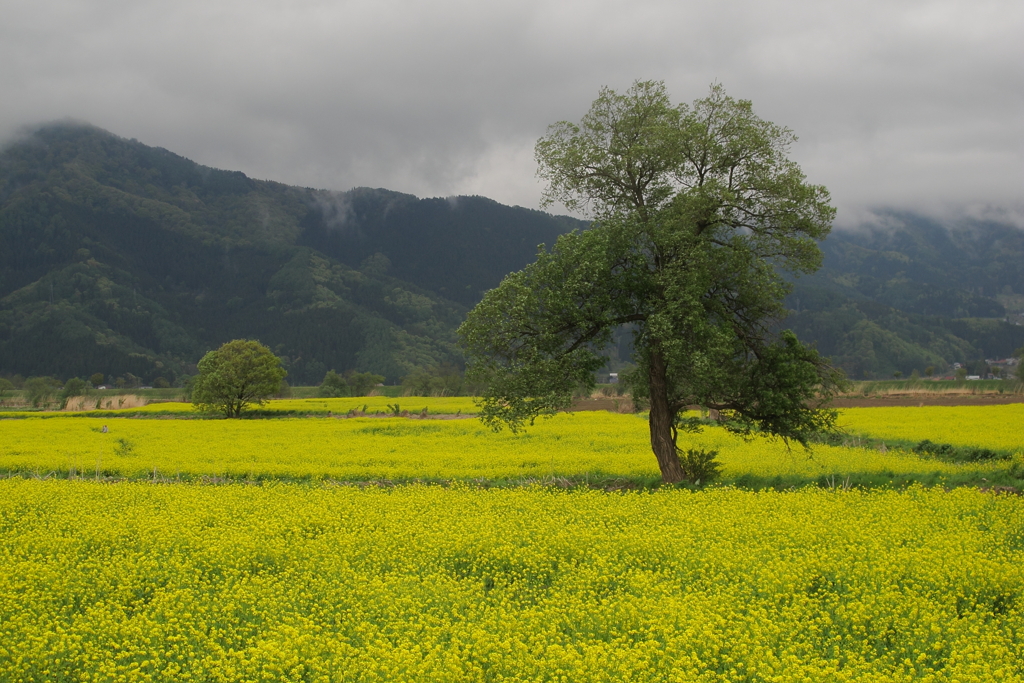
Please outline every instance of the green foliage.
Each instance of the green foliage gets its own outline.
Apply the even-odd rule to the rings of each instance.
[[[318,389],[317,396],[327,398],[348,396],[348,384],[344,378],[333,370],[331,370],[326,373]]]
[[[51,402],[61,385],[58,381],[51,377],[31,377],[25,381],[23,389],[26,401],[36,408]]]
[[[1013,477],[1020,479],[1024,479],[1024,454],[1018,452],[1012,456],[1009,472]]]
[[[392,191],[358,188],[346,193],[313,193],[317,209],[306,217],[302,242],[328,256],[366,273],[384,271],[467,307],[477,304],[483,292],[496,286],[504,274],[521,268],[532,260],[537,244],[554,241],[558,235],[587,226],[585,222],[567,217],[555,217],[538,211],[503,206],[485,197],[434,198],[422,199]]]
[[[913,447],[913,451],[920,454],[926,454],[947,462],[982,462],[992,460],[999,460],[1010,459],[1011,455],[1006,452],[1001,452],[986,448],[969,446],[956,446],[949,444],[943,444],[933,443],[929,440],[923,440]]]
[[[286,380],[282,380],[278,390],[274,395],[275,397],[280,399],[291,398],[293,397],[293,391],[291,386]]]
[[[403,392],[411,396],[435,396],[439,397],[463,395],[465,384],[463,374],[458,367],[453,364],[444,364],[425,368],[417,368],[411,373],[402,379]]]
[[[238,418],[250,404],[261,405],[278,391],[286,373],[277,357],[265,346],[256,341],[246,340],[234,340],[223,345],[217,350],[208,352],[198,364],[199,373],[192,387],[191,402],[200,410],[223,413],[227,418]]]
[[[776,271],[811,272],[821,263],[816,241],[827,235],[834,212],[825,188],[806,184],[798,166],[786,157],[793,133],[756,117],[749,102],[732,100],[719,85],[695,104],[672,107],[662,83],[638,82],[623,96],[605,88],[580,124],[560,122],[535,147],[541,175],[548,183],[544,201],[595,212],[592,229],[560,237],[550,252],[541,251],[533,265],[506,277],[498,288],[487,293],[459,330],[474,376],[487,383],[481,417],[497,429],[506,424],[515,431],[539,416],[567,407],[577,387],[593,387],[595,372],[606,363],[602,354],[620,325],[633,325],[636,370],[628,377],[636,398],[649,406],[652,446],[666,482],[685,479],[677,453],[675,415],[693,403],[724,411],[728,427],[744,433],[765,433],[806,442],[810,434],[833,427],[837,415],[822,405],[841,382],[841,376],[792,334],[773,335],[769,326],[784,313],[781,303],[789,287]]]
[[[14,386],[12,382],[5,378],[0,378],[0,399],[1,399],[10,392],[14,391]]]
[[[61,408],[64,408],[70,398],[78,396],[87,396],[89,393],[89,385],[83,380],[76,377],[71,377],[65,384],[59,396]]]
[[[715,459],[718,454],[718,450],[692,449],[680,450],[679,454],[684,480],[694,484],[707,484],[720,476],[722,463]]]
[[[195,385],[196,377],[195,375],[181,375],[177,381],[177,386],[183,389],[183,395],[186,401],[192,402],[192,393]]]
[[[130,457],[136,454],[135,448],[136,448],[134,441],[124,438],[118,438],[115,440],[114,453],[119,457]]]
[[[385,376],[367,372],[351,372],[346,374],[346,380],[350,389],[352,396],[365,396],[376,386],[384,382]]]

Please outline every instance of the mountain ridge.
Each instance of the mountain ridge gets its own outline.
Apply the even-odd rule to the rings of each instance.
[[[170,151],[129,140],[86,124],[48,124],[0,150],[0,375],[124,376],[174,381],[189,374],[203,352],[235,337],[259,338],[285,360],[291,382],[315,383],[330,369],[372,371],[394,382],[417,367],[462,362],[454,331],[470,307],[505,275],[534,261],[539,244],[551,245],[559,235],[589,225],[584,221],[501,204],[484,197],[421,198],[387,189],[357,188],[341,192],[292,186],[198,164]],[[911,212],[884,212],[884,228],[834,231],[822,244],[824,266],[815,274],[796,278],[782,327],[790,327],[856,379],[889,377],[931,367],[942,373],[957,361],[980,371],[985,358],[1006,357],[1024,342],[1024,286],[1024,230],[991,221],[968,221],[953,227]],[[610,364],[620,366],[628,355],[628,335],[620,335]]]
[[[395,236],[408,226],[375,216],[372,228],[333,238],[321,191],[250,179],[244,173],[207,168],[168,151],[121,138],[92,126],[47,125],[0,152],[0,374],[121,375],[129,372],[148,381],[161,377],[170,381],[188,373],[204,351],[234,337],[258,337],[285,358],[292,381],[318,382],[327,369],[373,371],[393,381],[416,367],[460,360],[453,333],[471,302],[505,274],[462,264],[476,252],[492,263],[521,265],[535,254],[537,245],[583,223],[473,197],[437,201],[366,188],[331,195],[382,208],[407,223],[417,203],[431,202],[435,218],[427,230],[470,245],[472,249],[439,250],[434,262],[411,275],[428,283],[425,287],[395,271],[392,260],[404,263],[423,248],[422,240],[407,245]],[[456,287],[445,276],[460,269],[472,273]],[[317,250],[317,238],[332,254]],[[449,298],[433,289],[451,290]]]

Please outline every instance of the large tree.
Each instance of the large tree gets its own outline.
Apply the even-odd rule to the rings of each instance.
[[[238,418],[250,404],[262,405],[267,398],[280,390],[282,381],[287,373],[281,366],[281,361],[269,348],[253,340],[233,340],[206,354],[198,363],[199,373],[194,382],[191,395],[193,404],[200,410],[223,413],[227,418]]]
[[[813,272],[821,263],[817,241],[827,236],[834,213],[825,187],[807,184],[799,167],[786,156],[794,134],[755,115],[749,101],[731,99],[719,85],[691,105],[672,105],[661,82],[636,82],[624,95],[605,88],[580,123],[559,122],[535,146],[540,176],[548,182],[544,199],[593,216],[592,228],[560,237],[549,253],[542,248],[535,263],[506,277],[471,313],[459,332],[474,374],[488,382],[481,415],[491,426],[518,429],[542,415],[566,408],[579,386],[594,386],[594,372],[606,362],[602,352],[618,326],[632,325],[637,371],[629,378],[634,397],[649,407],[651,445],[666,483],[684,480],[677,443],[678,431],[697,427],[682,415],[690,404],[718,410],[728,428],[747,434],[769,434],[805,443],[813,432],[833,427],[836,416],[826,403],[841,377],[791,333],[772,334],[789,287],[779,272]]]

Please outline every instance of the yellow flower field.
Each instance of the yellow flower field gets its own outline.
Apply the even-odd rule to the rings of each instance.
[[[553,477],[658,478],[658,469],[650,449],[647,421],[641,416],[587,411],[541,420],[524,434],[494,433],[475,419],[455,420],[384,418],[237,420],[188,420],[72,418],[6,420],[0,423],[0,472],[20,472],[38,475],[139,477],[322,478],[346,480],[470,479],[541,480]],[[929,473],[940,477],[971,473],[981,476],[1007,468],[1005,462],[954,464],[900,452],[817,446],[810,453],[798,446],[764,439],[745,441],[718,428],[706,428],[702,434],[680,436],[681,446],[718,450],[725,481],[791,479],[797,482],[859,474],[893,476]]]
[[[474,397],[401,397],[391,398],[383,396],[365,397],[318,398],[312,399],[281,399],[269,401],[262,409],[273,411],[291,412],[308,410],[312,412],[332,412],[336,414],[343,414],[353,410],[359,411],[388,413],[392,413],[392,406],[398,405],[402,410],[418,415],[424,408],[428,408],[428,414],[475,414],[477,410]]]
[[[866,408],[850,408],[842,410],[840,423],[843,428],[852,433],[868,435],[878,438],[918,442],[923,440],[960,446],[977,446],[1001,451],[1024,452],[1024,402],[1009,405],[944,407],[938,406]]]
[[[341,415],[353,411],[364,411],[370,413],[393,413],[392,405],[399,405],[400,409],[417,415],[426,407],[429,414],[474,414],[478,411],[473,397],[405,397],[391,398],[384,396],[357,397],[296,399],[275,399],[267,401],[263,406],[251,406],[253,410],[267,412],[325,414],[330,413]],[[0,412],[0,417],[24,418],[30,416],[36,416],[54,418],[72,415],[81,416],[99,412],[104,415],[129,414],[171,414],[184,416],[201,414],[190,403],[171,401],[150,403],[146,406],[119,408],[116,398],[102,400],[102,409],[75,413],[54,412],[46,413]]]
[[[224,486],[9,479],[0,481],[0,670],[5,681],[678,681],[859,681],[1024,681],[1024,507],[1019,499],[969,490],[747,492],[734,489],[611,494],[586,490],[449,488],[413,485],[386,490],[302,485]]]

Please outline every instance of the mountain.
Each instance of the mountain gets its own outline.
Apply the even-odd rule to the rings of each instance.
[[[583,222],[474,197],[424,199],[385,190],[361,188],[347,192],[329,192],[252,179],[241,173],[204,167],[178,155],[86,125],[45,125],[0,151],[0,374],[133,377],[149,383],[161,378],[171,382],[191,371],[204,352],[234,338],[258,338],[284,358],[292,383],[318,383],[327,369],[373,371],[395,381],[415,367],[461,360],[453,334],[469,307],[505,275],[533,260],[539,243],[552,243],[559,233],[586,226]]]
[[[258,338],[284,358],[291,383],[318,383],[328,369],[374,371],[394,382],[414,368],[461,360],[454,333],[468,309],[506,274],[533,262],[538,244],[552,244],[559,234],[587,227],[584,221],[501,204],[482,197],[420,198],[387,190],[360,188],[341,193],[289,186],[203,166],[175,154],[86,125],[46,125],[0,151],[0,374],[128,377],[172,382],[191,371],[204,352],[234,338]],[[1024,342],[1024,231],[1007,224],[975,220],[949,225],[912,213],[887,212],[874,225],[835,231],[821,244],[825,260],[819,272],[796,279],[783,326],[791,328],[857,379],[887,377],[933,366],[940,373],[958,361],[981,373],[985,358],[1006,357]],[[610,352],[615,368],[629,356],[629,334]]]
[[[835,230],[822,244],[824,264],[816,274],[799,278],[788,301],[791,313],[784,323],[806,341],[814,342],[853,378],[885,378],[898,371],[905,375],[933,366],[938,372],[947,371],[954,362],[966,363],[976,375],[984,372],[984,359],[1005,358],[1024,345],[1024,233],[1015,226],[991,221],[967,220],[950,225],[912,213],[887,212],[879,215],[883,225],[863,226],[856,230]]]

